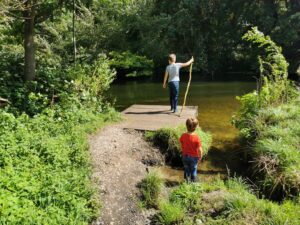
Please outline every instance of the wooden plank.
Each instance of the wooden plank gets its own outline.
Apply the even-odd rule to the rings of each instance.
[[[186,119],[192,117],[197,117],[198,113],[198,106],[186,106],[183,111],[182,115],[179,118],[178,114],[179,113],[175,114],[170,111],[170,106],[162,105],[133,105],[128,108],[122,112],[122,113],[126,119],[126,121],[123,126],[124,128],[140,130],[156,130],[165,127],[175,127],[182,124],[185,124]],[[182,106],[178,106],[178,111],[180,112]]]

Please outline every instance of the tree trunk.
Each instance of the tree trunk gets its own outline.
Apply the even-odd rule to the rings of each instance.
[[[76,40],[75,32],[76,32],[75,22],[76,12],[75,0],[73,0],[73,20],[72,18],[73,22],[73,51],[74,55],[73,53],[74,61],[74,68],[76,65],[76,61],[77,55],[76,57],[77,53]]]
[[[35,58],[35,46],[34,39],[35,33],[34,29],[35,25],[35,5],[34,7],[35,1],[33,0],[28,0],[23,4],[25,4],[24,19],[25,17],[24,24],[24,42],[25,58],[24,79],[26,81],[31,81],[35,79],[35,69],[36,65]]]

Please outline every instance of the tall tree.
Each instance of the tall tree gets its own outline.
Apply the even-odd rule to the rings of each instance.
[[[35,31],[38,25],[45,21],[54,16],[55,12],[60,12],[64,8],[70,10],[74,10],[75,6],[75,1],[59,0],[29,0],[19,1],[13,0],[11,1],[5,1],[1,3],[5,8],[0,9],[0,16],[4,17],[8,13],[15,16],[15,18],[23,20],[23,25],[24,52],[24,75],[23,77],[25,81],[31,81],[35,79],[36,75],[36,64],[35,53],[36,49],[35,38]]]

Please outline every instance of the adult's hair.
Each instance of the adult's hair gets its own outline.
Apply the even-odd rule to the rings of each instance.
[[[190,118],[186,120],[186,125],[188,132],[194,132],[199,122],[198,121],[196,118]]]
[[[169,54],[168,59],[168,60],[172,62],[176,62],[176,55],[174,54]]]

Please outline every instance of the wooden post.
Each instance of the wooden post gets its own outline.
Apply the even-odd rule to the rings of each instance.
[[[191,63],[189,73],[189,79],[185,94],[184,99],[184,101],[179,115],[180,117],[182,113],[186,103],[186,100],[190,85],[192,76],[192,67],[193,63]]]

